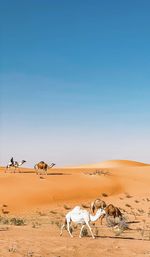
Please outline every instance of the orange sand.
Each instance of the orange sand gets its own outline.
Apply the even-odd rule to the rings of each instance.
[[[110,196],[114,196],[126,192],[136,195],[145,195],[149,194],[150,178],[150,166],[142,164],[137,162],[125,161],[109,161],[101,164],[96,165],[92,165],[97,167],[96,168],[86,167],[65,169],[63,168],[54,168],[49,171],[49,176],[43,176],[44,179],[40,179],[34,172],[34,170],[28,169],[22,169],[21,173],[4,173],[1,167],[0,180],[0,203],[8,205],[11,212],[14,211],[28,211],[35,207],[46,206],[53,204],[62,202],[67,203],[69,201],[79,202],[100,196],[104,192]],[[88,175],[89,172],[93,172],[96,170],[102,170],[110,173],[110,175]],[[106,168],[97,168],[99,167],[104,167],[104,163]]]
[[[142,163],[129,161],[110,161],[91,165],[84,165],[79,167],[57,168],[50,169],[48,176],[44,176],[38,177],[32,169],[22,168],[21,173],[4,173],[4,168],[0,168],[0,207],[3,208],[3,205],[7,205],[8,215],[32,215],[37,209],[41,211],[56,209],[58,212],[67,213],[63,206],[67,205],[71,207],[84,203],[88,204],[95,198],[100,197],[108,203],[116,204],[118,207],[127,209],[126,204],[131,204],[133,209],[140,208],[144,210],[145,216],[141,216],[140,220],[144,219],[149,223],[149,218],[148,214],[150,206],[150,201],[145,199],[150,199],[150,166]],[[39,230],[42,236],[41,239],[38,233],[32,232],[32,228],[28,226],[22,229],[22,240],[27,243],[22,246],[20,254],[16,252],[13,256],[20,257],[25,255],[21,255],[29,243],[28,240],[32,240],[32,233],[36,238],[39,249],[42,249],[40,243],[42,239],[52,242],[45,245],[40,255],[34,256],[59,256],[63,257],[78,256],[86,257],[103,255],[108,257],[125,256],[150,256],[150,244],[138,240],[133,243],[126,239],[124,243],[118,239],[102,239],[98,241],[90,241],[91,247],[89,249],[89,238],[84,238],[80,240],[76,236],[75,241],[72,241],[67,233],[60,240],[58,228],[50,227],[52,234],[45,226]],[[0,247],[2,239],[6,248],[11,238],[15,235],[18,241],[21,240],[19,229],[14,227],[11,231],[2,232],[6,234],[5,240],[0,236]],[[5,247],[0,255],[7,257],[12,255],[6,254]],[[101,171],[106,174],[97,175],[94,171]],[[109,197],[103,197],[101,193],[106,193]],[[33,243],[35,252],[37,250],[35,243]],[[93,249],[94,253],[93,255],[90,249]],[[139,201],[138,208],[136,201]],[[83,240],[83,244],[80,244],[81,240]],[[57,246],[60,251],[56,251]],[[83,250],[83,255],[79,250]],[[131,195],[131,198],[127,196],[125,195]],[[117,249],[126,249],[120,251]],[[134,250],[132,248],[134,244]]]

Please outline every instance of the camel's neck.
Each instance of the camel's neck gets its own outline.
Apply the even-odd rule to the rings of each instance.
[[[18,166],[20,166],[25,162],[21,161],[22,162],[18,163]]]
[[[103,209],[99,209],[96,213],[95,215],[91,215],[90,213],[90,220],[93,222],[97,221],[100,217],[101,215],[105,214],[105,211]]]
[[[53,164],[52,164],[47,167],[51,168],[55,165]]]

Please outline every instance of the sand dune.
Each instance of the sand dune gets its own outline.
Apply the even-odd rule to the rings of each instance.
[[[140,162],[128,160],[107,160],[109,161],[100,162],[98,163],[78,166],[78,168],[112,168],[125,167],[142,166],[146,166],[150,164],[147,164]]]
[[[113,196],[121,194],[127,191],[137,195],[144,194],[149,191],[150,167],[149,165],[145,165],[141,163],[129,161],[107,161],[100,164],[101,169],[105,172],[101,175],[96,175],[97,165],[91,165],[83,166],[80,168],[72,168],[68,169],[60,168],[54,168],[49,171],[49,175],[43,179],[39,178],[32,169],[27,169],[23,168],[21,173],[4,173],[4,169],[1,169],[0,178],[0,205],[7,204],[11,212],[15,211],[27,211],[40,206],[46,206],[57,203],[65,203],[70,201],[79,202],[86,200],[95,198],[99,196],[105,191],[109,196]],[[109,168],[109,174],[107,174],[108,166]]]

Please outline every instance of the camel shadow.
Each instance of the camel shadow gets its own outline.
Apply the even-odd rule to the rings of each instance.
[[[49,173],[46,175],[50,176],[54,176],[57,175],[55,176],[60,175],[60,176],[63,175],[72,175],[68,173],[63,173],[59,172],[55,173],[57,172],[53,173]]]
[[[129,221],[125,223],[129,224],[133,224],[140,223],[140,221]]]
[[[42,175],[42,173],[39,175],[46,176],[57,176],[61,175],[59,176],[66,175],[73,175],[69,173],[56,172],[52,172],[54,173],[48,173],[47,175],[43,173]],[[35,174],[35,171],[29,170],[31,171],[25,171],[15,172],[15,174]]]
[[[46,175],[44,174],[40,174],[39,178],[42,179],[46,179],[47,176],[60,176],[67,175],[71,175],[71,174],[57,173],[51,173]]]
[[[150,241],[148,239],[144,239],[140,238],[142,239],[138,238],[130,237],[116,236],[96,236],[97,239],[101,238],[105,238],[116,239],[129,240],[137,240],[142,241],[142,240],[146,241]]]

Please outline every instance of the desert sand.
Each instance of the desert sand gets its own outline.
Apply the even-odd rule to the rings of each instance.
[[[115,160],[95,164],[83,165],[76,167],[53,168],[49,170],[48,176],[42,175],[38,177],[33,169],[21,168],[21,172],[14,174],[11,170],[7,173],[4,172],[4,167],[0,168],[0,246],[0,256],[3,257],[13,256],[18,257],[28,256],[43,257],[47,256],[54,257],[73,257],[77,256],[82,257],[101,256],[101,255],[109,257],[132,256],[150,256],[150,165],[138,162],[123,160]],[[80,227],[75,228],[73,232],[74,238],[70,238],[66,230],[61,238],[59,235],[60,231],[60,225],[63,223],[65,214],[76,205],[80,205],[88,210],[91,202],[98,197],[105,201],[107,204],[111,203],[119,207],[125,218],[130,229],[126,230],[119,234],[110,227],[108,227],[106,220],[101,226],[98,220],[93,229],[97,235],[94,241],[90,235],[85,236],[81,239],[78,238]],[[16,225],[18,220],[22,221],[21,227]],[[14,221],[15,217],[16,223]]]

